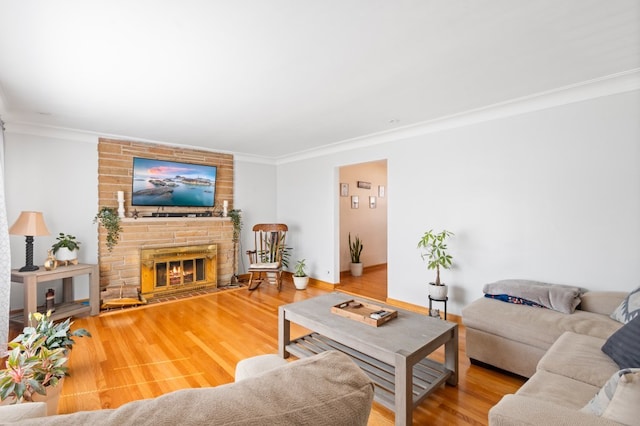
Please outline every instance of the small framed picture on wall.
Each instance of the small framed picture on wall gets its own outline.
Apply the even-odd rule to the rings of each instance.
[[[347,183],[340,183],[340,196],[343,197],[347,197],[349,194],[349,184]]]
[[[354,209],[358,209],[359,207],[359,197],[357,196],[352,196],[351,199],[351,208]]]

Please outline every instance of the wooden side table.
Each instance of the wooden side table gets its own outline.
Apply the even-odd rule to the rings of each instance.
[[[434,301],[439,302],[443,302],[444,306],[444,320],[448,319],[447,318],[447,305],[448,297],[447,297],[443,299],[439,299],[433,298],[429,295],[428,297],[429,301],[429,315],[431,315],[432,306],[432,302]]]
[[[62,279],[63,283],[63,303],[55,306],[55,312],[52,313],[51,319],[55,320],[87,313],[93,316],[98,315],[100,310],[99,285],[99,269],[97,264],[76,264],[78,265],[61,266],[54,270],[48,271],[41,267],[37,271],[23,272],[16,270],[11,270],[11,281],[24,284],[24,325],[28,324],[29,314],[37,312],[37,286],[41,283],[55,280]],[[86,274],[89,275],[89,306],[73,301],[73,277]]]

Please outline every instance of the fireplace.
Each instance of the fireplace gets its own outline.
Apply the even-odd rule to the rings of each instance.
[[[173,246],[168,247],[144,248],[140,250],[140,262],[141,292],[143,296],[150,298],[156,296],[217,286],[217,248],[215,244],[207,245]]]

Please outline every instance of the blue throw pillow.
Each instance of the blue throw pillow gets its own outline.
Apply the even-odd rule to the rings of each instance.
[[[609,337],[601,349],[605,353],[617,363],[621,369],[630,368],[640,368],[640,315],[634,318]]]

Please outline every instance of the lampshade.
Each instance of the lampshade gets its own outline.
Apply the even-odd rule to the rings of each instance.
[[[41,212],[27,211],[23,211],[13,225],[9,229],[9,234],[15,235],[32,236],[41,236],[50,235]]]

